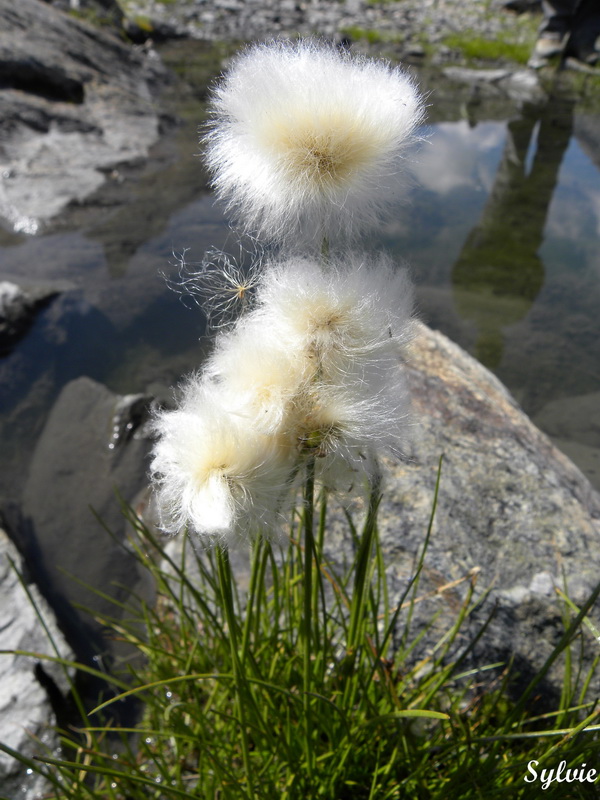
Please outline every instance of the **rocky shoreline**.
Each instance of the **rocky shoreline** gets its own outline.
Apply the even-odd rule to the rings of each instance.
[[[454,33],[493,41],[509,38],[514,42],[529,42],[540,17],[539,5],[535,2],[512,3],[512,6],[525,12],[518,15],[501,0],[484,3],[472,0],[343,0],[332,2],[325,0],[228,0],[183,0],[168,4],[151,0],[123,0],[122,5],[129,20],[161,34],[169,33],[200,39],[247,41],[287,35],[317,35],[335,39],[347,38],[369,44],[391,46],[398,56],[419,57],[431,55],[436,63],[456,62],[460,57],[447,43]]]

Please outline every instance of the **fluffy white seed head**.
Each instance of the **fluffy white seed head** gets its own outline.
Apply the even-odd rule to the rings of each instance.
[[[307,352],[321,380],[339,384],[352,375],[358,378],[365,369],[370,374],[386,370],[386,359],[400,357],[413,333],[413,290],[405,269],[397,269],[387,256],[381,255],[374,260],[360,254],[349,253],[334,260],[325,267],[311,260],[298,257],[267,266],[258,289],[255,316],[279,344],[290,352]]]
[[[277,338],[273,330],[266,326],[261,315],[251,313],[239,321],[235,329],[230,334],[217,337],[214,351],[205,368],[205,375],[211,386],[217,388],[223,406],[251,429],[275,436],[279,434],[285,417],[289,412],[289,407],[304,384],[311,380],[314,371],[313,362],[301,348],[291,348]]]
[[[155,430],[158,435],[151,467],[155,485],[163,530],[174,533],[186,527],[206,541],[226,544],[237,538],[246,538],[255,534],[258,529],[272,530],[281,507],[286,482],[289,478],[290,466],[286,452],[276,446],[274,440],[259,433],[224,409],[217,392],[208,392],[197,375],[187,386],[182,404],[177,410],[162,412],[155,421]]]
[[[347,238],[376,226],[390,209],[390,203],[398,196],[405,153],[423,116],[423,104],[412,80],[398,67],[352,55],[311,39],[294,42],[274,42],[249,48],[236,59],[212,97],[212,126],[204,140],[206,159],[217,194],[244,227],[276,240],[321,240],[323,236]]]
[[[178,410],[159,414],[154,426],[158,435],[152,466],[164,530],[174,532],[186,526],[206,540],[227,543],[233,538],[246,537],[260,529],[270,535],[291,497],[291,479],[304,459],[315,456],[318,476],[328,487],[345,491],[376,471],[376,453],[403,454],[409,426],[409,403],[403,359],[405,347],[412,336],[412,290],[404,270],[397,270],[383,255],[373,262],[356,253],[322,264],[298,257],[268,264],[257,289],[254,307],[231,330],[217,335],[214,350],[201,372],[188,381]]]
[[[303,456],[312,455],[317,456],[317,475],[331,488],[340,489],[347,488],[348,476],[360,474],[369,476],[376,465],[374,454],[401,456],[405,453],[410,422],[410,406],[405,375],[399,363],[389,364],[388,374],[375,385],[361,381],[347,382],[342,386],[315,384],[299,397],[290,420],[289,434],[296,448]]]

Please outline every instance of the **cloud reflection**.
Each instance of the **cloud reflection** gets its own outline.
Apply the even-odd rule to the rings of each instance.
[[[422,148],[413,170],[420,184],[426,189],[441,195],[447,195],[458,189],[465,188],[489,191],[493,185],[496,172],[506,134],[506,122],[485,122],[473,127],[465,120],[458,122],[437,123],[430,138],[431,146]]]

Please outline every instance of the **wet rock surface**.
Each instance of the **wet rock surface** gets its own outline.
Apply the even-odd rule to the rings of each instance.
[[[114,35],[76,19],[39,0],[0,0],[0,101],[3,110],[0,125],[0,215],[13,230],[33,233],[71,204],[80,202],[104,183],[106,176],[116,165],[145,157],[159,135],[161,119],[154,97],[157,89],[165,80],[165,72],[157,58],[125,44]]]
[[[125,603],[134,591],[144,598],[151,590],[124,542],[127,526],[120,502],[131,503],[146,486],[147,457],[149,442],[144,426],[147,420],[150,398],[139,395],[118,397],[103,386],[87,378],[80,378],[68,384],[57,399],[34,452],[19,512],[7,513],[12,535],[29,566],[32,577],[58,615],[66,636],[78,658],[89,664],[110,664],[123,655],[117,643],[103,636],[103,624],[75,606],[92,609],[101,617],[119,616],[119,609],[109,598]]]

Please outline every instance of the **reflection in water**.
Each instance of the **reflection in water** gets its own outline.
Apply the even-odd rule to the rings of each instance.
[[[461,317],[474,323],[477,329],[475,356],[488,367],[496,368],[501,361],[503,350],[502,326],[517,322],[526,315],[544,283],[544,266],[537,252],[542,244],[546,219],[563,156],[569,143],[573,127],[573,103],[565,99],[553,99],[542,105],[526,105],[519,117],[509,122],[506,143],[493,188],[478,223],[471,231],[453,268],[452,275],[455,302]],[[530,165],[528,155],[533,148],[536,152]]]

